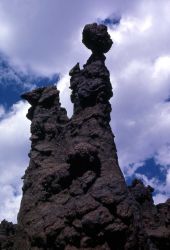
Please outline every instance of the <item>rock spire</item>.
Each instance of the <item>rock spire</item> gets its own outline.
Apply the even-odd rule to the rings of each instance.
[[[112,47],[112,42],[106,26],[94,23],[85,26],[83,33],[83,42],[93,53],[81,70],[78,63],[70,70],[70,87],[72,91],[71,100],[74,105],[74,114],[69,120],[65,109],[60,106],[59,91],[53,86],[36,89],[31,92],[23,94],[22,97],[30,103],[31,107],[26,117],[31,120],[31,146],[29,166],[24,175],[23,196],[18,217],[18,223],[12,232],[13,246],[0,249],[31,250],[74,250],[78,249],[115,250],[167,250],[170,246],[170,219],[169,214],[170,202],[156,206],[152,203],[152,187],[145,187],[141,181],[135,180],[130,187],[127,187],[118,163],[117,153],[113,134],[109,125],[111,108],[109,100],[112,96],[112,89],[109,72],[105,65],[105,54]],[[0,230],[6,237],[6,242],[10,238],[0,226]]]

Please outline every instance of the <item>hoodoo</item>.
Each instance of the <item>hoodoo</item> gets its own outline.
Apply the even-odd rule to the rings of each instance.
[[[82,42],[93,52],[81,70],[78,63],[70,70],[70,87],[72,91],[71,100],[74,106],[73,116],[69,119],[66,110],[60,106],[59,92],[55,86],[39,88],[21,96],[30,103],[31,107],[26,117],[31,120],[31,146],[29,166],[24,175],[23,196],[18,217],[18,224],[14,226],[4,221],[0,226],[0,249],[30,250],[74,250],[78,249],[115,250],[170,250],[170,200],[155,207],[152,197],[153,188],[145,187],[140,180],[135,180],[129,188],[127,186],[119,166],[114,137],[109,124],[111,108],[109,100],[113,96],[109,72],[105,65],[105,55],[110,49],[113,43],[105,25],[99,25],[95,23],[84,26]],[[6,233],[8,226],[13,233]]]

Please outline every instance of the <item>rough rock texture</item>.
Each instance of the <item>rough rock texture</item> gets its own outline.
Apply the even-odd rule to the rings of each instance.
[[[72,91],[71,100],[74,105],[74,113],[71,119],[68,119],[66,111],[60,106],[59,93],[55,86],[37,89],[21,96],[31,104],[27,117],[32,121],[31,128],[31,138],[30,164],[24,175],[23,196],[18,217],[18,225],[14,227],[5,221],[0,224],[0,249],[30,250],[57,249],[61,250],[92,249],[105,250],[109,249],[120,250],[170,250],[170,201],[156,206],[152,203],[152,187],[145,187],[141,181],[135,180],[129,188],[126,183],[119,167],[114,138],[109,124],[111,108],[109,100],[112,96],[112,89],[109,76],[109,72],[105,65],[105,53],[111,48],[112,42],[105,26],[93,24],[86,25],[83,31],[83,42],[93,53],[81,70],[77,63],[70,72],[70,87]],[[6,231],[8,227],[12,229]]]
[[[14,224],[8,222],[5,220],[3,220],[0,224],[0,249],[7,249],[11,250],[14,249],[14,244],[16,228],[16,225],[12,225]]]

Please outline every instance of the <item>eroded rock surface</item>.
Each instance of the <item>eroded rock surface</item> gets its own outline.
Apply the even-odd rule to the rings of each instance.
[[[71,119],[68,119],[66,110],[60,106],[59,93],[55,86],[37,89],[21,96],[31,104],[27,117],[32,121],[31,128],[31,138],[30,164],[24,175],[23,196],[18,217],[18,224],[12,236],[12,247],[4,246],[1,242],[7,242],[9,236],[3,229],[3,221],[0,228],[0,238],[1,249],[30,250],[56,249],[63,250],[79,249],[128,250],[163,250],[170,249],[170,218],[169,214],[170,202],[156,206],[152,203],[152,187],[145,187],[141,181],[135,180],[129,188],[126,183],[119,167],[114,137],[109,124],[111,108],[109,100],[112,96],[112,89],[108,70],[105,65],[105,53],[112,47],[112,41],[104,25],[91,24],[84,27],[83,34],[83,42],[93,53],[81,70],[77,63],[70,72],[70,87],[72,91],[71,100],[74,105],[74,113]]]

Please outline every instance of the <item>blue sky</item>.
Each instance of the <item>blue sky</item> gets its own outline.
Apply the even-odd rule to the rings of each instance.
[[[29,137],[29,131],[30,123],[25,117],[29,105],[20,99],[20,94],[35,87],[56,83],[60,91],[62,105],[67,108],[68,116],[72,115],[72,105],[70,101],[69,77],[68,72],[78,61],[82,67],[88,58],[90,53],[81,42],[81,33],[85,24],[93,22],[100,22],[108,25],[109,32],[114,42],[112,49],[108,52],[106,64],[110,71],[114,95],[111,101],[112,106],[111,125],[115,137],[120,165],[128,184],[135,177],[142,179],[146,185],[154,186],[154,203],[164,202],[170,195],[170,104],[169,100],[170,94],[170,15],[170,2],[166,0],[137,0],[133,1],[119,0],[108,0],[80,1],[76,0],[74,2],[64,0],[60,1],[34,0],[25,1],[19,0],[1,0],[0,5],[0,141],[0,169],[1,173],[0,180],[0,221],[4,218],[15,222],[20,203],[22,182],[21,178],[29,163],[28,154],[30,146]]]
[[[15,65],[12,64],[7,56],[1,52],[0,55],[0,102],[3,107],[7,110],[15,103],[21,99],[20,97],[21,93],[25,92],[37,86],[43,86],[56,83],[57,82],[59,78],[59,74],[55,73],[56,74],[47,75],[47,76],[39,74],[30,69],[24,70],[24,71]]]

